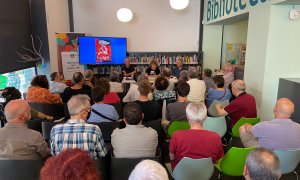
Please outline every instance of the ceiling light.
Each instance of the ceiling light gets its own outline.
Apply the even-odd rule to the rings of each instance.
[[[187,7],[189,3],[189,0],[170,0],[170,4],[173,9],[177,10],[181,10]]]
[[[131,10],[127,8],[122,8],[118,10],[117,13],[117,17],[119,21],[124,22],[128,22],[132,20],[133,14]]]

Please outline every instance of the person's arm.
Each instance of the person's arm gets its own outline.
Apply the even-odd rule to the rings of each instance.
[[[104,140],[101,133],[101,131],[97,126],[96,134],[94,135],[98,137],[96,137],[95,147],[95,151],[97,155],[98,158],[103,157],[107,155],[107,151],[106,146],[104,142]]]
[[[176,137],[175,135],[174,137],[175,133],[171,139],[169,147],[169,156],[171,161],[173,161],[175,159],[176,147],[175,140],[176,142]]]
[[[221,105],[223,104],[216,104],[215,109],[216,107],[216,112],[221,116],[227,116],[228,114],[225,110],[223,106]]]
[[[35,138],[34,142],[36,149],[37,153],[38,153],[42,156],[40,157],[45,157],[50,156],[50,149],[49,149],[47,144],[43,139],[42,135],[41,134],[37,132],[37,134]]]

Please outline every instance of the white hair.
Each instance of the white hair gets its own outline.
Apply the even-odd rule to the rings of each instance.
[[[135,167],[133,171],[132,171],[128,180],[169,180],[168,175],[165,169],[162,165],[155,161],[151,160],[144,160],[135,166]]]
[[[189,103],[186,109],[186,115],[188,120],[194,122],[200,122],[202,124],[205,119],[206,119],[207,115],[207,110],[206,106],[202,103]]]
[[[79,94],[80,95],[75,95],[71,97],[71,98],[68,102],[67,104],[69,112],[71,116],[74,115],[79,114],[83,109],[88,108],[87,106],[87,102],[91,101],[90,100],[90,99],[87,95]]]

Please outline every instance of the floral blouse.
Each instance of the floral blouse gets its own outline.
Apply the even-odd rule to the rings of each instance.
[[[39,87],[30,87],[27,92],[26,96],[26,100],[29,102],[38,103],[44,103],[51,104],[58,103],[62,103],[62,102],[61,98],[59,94],[53,94],[47,89]]]

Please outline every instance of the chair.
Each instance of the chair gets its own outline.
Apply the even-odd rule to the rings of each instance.
[[[217,113],[216,108],[215,109],[216,104],[221,104],[223,107],[228,105],[229,103],[229,101],[228,100],[222,101],[214,100],[210,106],[209,106],[208,110],[208,114],[213,117],[219,117],[219,114]]]
[[[49,141],[51,138],[51,131],[52,129],[55,125],[63,123],[64,122],[43,122],[41,123],[42,127],[42,134],[45,141],[49,142]]]
[[[242,119],[241,117],[233,127],[232,130],[232,136],[238,138],[240,137],[239,130],[240,127],[245,124],[248,123],[252,125],[254,125],[260,122],[260,118],[259,117],[255,118],[246,118],[242,117]]]
[[[177,165],[174,170],[173,173],[173,175],[174,179],[179,180],[190,180],[194,179],[201,180],[209,180],[213,174],[214,170],[214,166],[212,162],[211,158],[193,159],[186,157],[184,157]]]
[[[172,121],[170,124],[168,130],[167,128],[167,133],[170,138],[172,137],[174,133],[178,130],[185,130],[190,128],[189,122],[187,121]]]
[[[123,110],[122,103],[116,103],[114,104],[109,104],[115,107],[113,108],[117,109],[116,110],[119,116],[119,119],[123,119]]]
[[[247,148],[242,148],[232,147],[224,156],[224,157],[219,160],[217,164],[215,164],[215,167],[222,173],[229,176],[242,176],[243,174],[244,166],[246,161],[247,155],[248,157],[249,152],[255,149],[255,147]]]
[[[207,117],[203,124],[204,129],[206,129],[217,133],[222,137],[224,136],[227,130],[227,126],[226,124],[225,117]]]
[[[282,174],[287,174],[293,172],[296,174],[298,180],[298,175],[296,171],[295,170],[300,161],[300,149],[296,149],[298,150],[274,150],[274,151],[277,155],[279,159],[280,163],[280,167],[281,167]]]
[[[28,180],[38,180],[40,171],[43,166],[44,162],[43,160],[0,160],[0,179],[7,180],[23,180],[21,179]]]
[[[100,123],[91,123],[89,124],[94,124],[98,126],[100,128],[102,135],[103,138],[105,142],[110,142],[111,140],[111,135],[113,131],[113,130],[117,128],[119,123],[117,122],[102,122]]]
[[[59,119],[63,117],[65,117],[64,110],[64,105],[62,104],[51,104],[39,103],[35,103],[29,102],[30,107],[49,116],[53,116],[55,120],[56,119]]]
[[[110,173],[109,171],[110,165],[110,156],[107,155],[107,156],[99,158],[98,160],[94,160],[94,163],[97,169],[99,170],[100,174],[101,180],[110,180],[110,175],[109,177]]]

